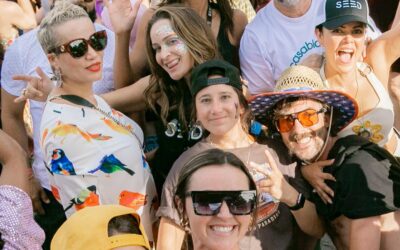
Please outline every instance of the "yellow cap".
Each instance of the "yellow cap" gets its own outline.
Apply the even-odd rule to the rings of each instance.
[[[109,250],[117,247],[132,246],[142,246],[150,250],[150,246],[144,229],[140,221],[140,216],[136,213],[134,209],[119,205],[101,205],[99,206],[87,207],[74,213],[57,231],[51,243],[51,250],[78,250],[82,249],[89,250]],[[139,229],[142,235],[125,233],[108,237],[108,224],[112,218],[127,214],[132,214],[136,219],[138,221]]]

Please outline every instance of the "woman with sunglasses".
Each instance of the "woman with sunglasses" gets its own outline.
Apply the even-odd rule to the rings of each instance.
[[[180,5],[159,7],[149,22],[146,35],[146,48],[152,75],[143,78],[134,84],[103,95],[104,98],[109,105],[118,110],[127,113],[143,111],[150,108],[150,115],[146,118],[154,124],[158,146],[150,163],[159,195],[166,177],[175,160],[189,147],[193,145],[199,140],[198,136],[190,137],[190,130],[196,130],[194,124],[190,124],[192,100],[189,87],[191,70],[197,65],[205,61],[218,57],[217,45],[211,31],[203,19],[191,9]],[[29,84],[19,100],[30,98],[42,101],[52,87],[47,77],[39,71],[40,78],[30,78]],[[146,123],[146,128],[151,126]]]
[[[208,60],[193,69],[191,79],[191,90],[194,100],[194,117],[199,125],[205,129],[207,136],[183,153],[174,164],[164,185],[160,206],[157,214],[161,219],[157,242],[159,249],[167,249],[170,245],[174,249],[180,249],[185,234],[184,229],[173,203],[179,173],[185,170],[186,162],[199,153],[208,149],[217,148],[225,150],[234,154],[242,160],[251,171],[254,180],[258,181],[267,177],[259,174],[250,167],[250,162],[257,163],[268,171],[270,164],[265,155],[265,151],[270,152],[271,159],[276,162],[280,171],[287,176],[294,176],[295,166],[287,164],[289,160],[279,156],[275,153],[283,151],[276,142],[268,141],[268,145],[274,145],[275,149],[265,145],[258,144],[249,133],[251,113],[246,100],[242,92],[242,85],[239,72],[235,67],[222,60]],[[246,237],[242,242],[244,249],[310,249],[314,247],[315,241],[300,231],[287,205],[275,202],[269,194],[262,194],[257,209],[257,217],[254,223],[257,229],[252,237]],[[222,178],[230,178],[224,174]],[[298,187],[305,191],[305,187]],[[210,172],[209,176],[214,175]]]
[[[395,156],[400,156],[400,140],[398,132],[394,127],[394,115],[393,104],[387,90],[400,92],[399,88],[394,88],[388,84],[391,65],[400,57],[400,29],[399,25],[383,34],[367,46],[366,33],[368,22],[368,5],[366,0],[359,0],[356,5],[350,4],[348,6],[340,3],[336,6],[336,0],[326,0],[326,20],[316,27],[315,31],[318,41],[325,50],[325,60],[320,70],[320,74],[329,88],[347,93],[353,97],[358,103],[358,117],[344,129],[338,132],[338,137],[344,137],[351,134],[356,134],[367,138],[385,148]],[[302,169],[303,174],[312,185],[324,201],[330,203],[334,193],[324,182],[324,179],[334,180],[333,176],[321,172],[324,165],[331,165],[332,161],[325,161]],[[394,98],[396,106],[400,104],[398,99]]]
[[[105,31],[95,32],[94,26],[88,15],[82,8],[64,1],[59,1],[43,20],[38,33],[39,42],[47,54],[55,76],[56,86],[51,92],[47,101],[41,122],[41,146],[46,166],[48,170],[52,192],[63,206],[67,216],[87,206],[93,206],[103,204],[121,204],[135,209],[141,217],[148,236],[152,240],[152,224],[155,220],[153,206],[156,199],[155,185],[142,151],[143,135],[139,126],[121,113],[114,110],[100,97],[93,94],[92,86],[93,82],[99,80],[102,76],[103,51],[108,43]]]
[[[255,183],[243,162],[233,154],[219,149],[210,149],[199,154],[186,163],[179,174],[174,197],[175,202],[181,220],[190,231],[193,242],[193,249],[233,249],[231,250],[239,249],[239,243],[251,227],[251,223],[255,218],[254,210],[257,203],[257,192]],[[176,249],[171,247],[167,249]]]

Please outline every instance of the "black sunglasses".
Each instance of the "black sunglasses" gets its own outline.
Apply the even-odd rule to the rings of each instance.
[[[223,201],[225,201],[232,215],[247,215],[251,213],[254,209],[256,205],[256,190],[248,190],[246,191],[192,191],[186,194],[186,196],[191,196],[193,204],[194,211],[196,215],[205,216],[210,216],[217,215],[220,211]]]
[[[88,45],[89,45],[96,51],[100,51],[104,50],[107,44],[107,34],[105,30],[101,31],[96,32],[90,36],[88,40],[81,38],[73,40],[58,47],[52,50],[51,52],[58,54],[64,53],[68,52],[73,58],[78,58],[84,56],[88,51]]]

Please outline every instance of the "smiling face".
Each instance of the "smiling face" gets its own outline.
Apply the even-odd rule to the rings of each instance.
[[[335,71],[341,73],[346,73],[354,70],[356,63],[362,60],[362,54],[365,49],[365,43],[366,39],[365,35],[366,25],[359,22],[352,22],[343,25],[335,29],[331,30],[322,27],[322,31],[316,29],[316,35],[320,44],[325,48],[326,63],[328,67],[328,71]]]
[[[238,249],[239,241],[243,238],[249,227],[251,215],[232,215],[227,206],[226,202],[224,202],[218,214],[213,216],[201,216],[194,214],[193,205],[191,197],[187,197],[185,201],[185,210],[188,218],[195,249]],[[230,165],[216,166],[212,165],[201,168],[194,172],[190,179],[188,191],[201,191],[205,190],[222,191],[249,190],[249,182],[248,178],[243,171]]]
[[[310,127],[303,126],[298,119],[295,120],[293,128],[287,132],[281,132],[282,140],[291,153],[296,155],[300,160],[311,161],[315,159],[322,149],[327,135],[328,120],[323,112],[318,114],[318,122]],[[320,102],[309,99],[303,99],[286,104],[277,112],[277,116],[281,116],[293,114],[310,109],[317,111],[321,110],[323,106]]]
[[[61,70],[62,78],[65,84],[71,83],[80,84],[91,84],[95,81],[100,80],[102,76],[102,69],[103,51],[95,51],[89,44],[87,53],[81,57],[77,58],[73,58],[69,53],[62,53],[58,55],[52,53],[48,55],[51,65],[55,68]],[[59,45],[67,43],[73,40],[81,38],[88,39],[95,31],[93,24],[89,18],[85,17],[86,18],[80,18],[68,21],[56,27],[55,32],[58,37]],[[63,32],[67,30],[70,32]]]
[[[209,86],[199,91],[196,95],[195,100],[197,120],[201,122],[202,126],[214,136],[222,136],[233,130],[234,127],[241,127],[240,118],[243,110],[240,106],[238,96],[233,87],[225,84],[218,84]]]
[[[173,80],[179,80],[190,75],[190,71],[194,65],[194,61],[188,50],[188,48],[184,42],[174,31],[171,25],[171,22],[167,19],[160,19],[159,21],[155,22],[151,29],[150,34],[151,39],[152,47],[155,52],[156,60],[159,65],[166,71]]]
[[[322,27],[322,31],[316,30],[316,34],[319,42],[325,49],[326,60],[328,67],[328,71],[335,71],[341,73],[346,73],[354,70],[356,63],[362,60],[362,54],[365,49],[365,32],[366,28],[365,24],[358,22],[352,22],[343,25],[335,29],[331,30]]]

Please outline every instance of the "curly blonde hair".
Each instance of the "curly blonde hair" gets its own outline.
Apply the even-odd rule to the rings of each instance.
[[[83,8],[76,5],[67,0],[60,0],[55,3],[54,7],[45,17],[42,21],[37,35],[40,43],[43,49],[46,53],[50,53],[53,50],[60,45],[58,39],[57,40],[58,35],[55,30],[56,27],[68,21],[77,19],[82,18],[89,18],[88,14]]]

